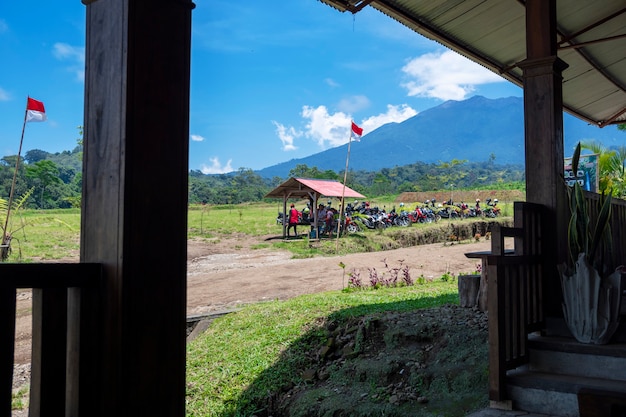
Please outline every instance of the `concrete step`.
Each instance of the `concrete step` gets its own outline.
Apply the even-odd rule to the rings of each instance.
[[[585,376],[578,376],[541,372],[531,370],[527,367],[522,367],[507,373],[507,392],[513,403],[513,409],[535,413],[539,413],[562,417],[579,417],[578,393],[582,390],[609,391],[620,397],[626,397],[626,381],[610,380],[603,378],[597,378]]]
[[[578,376],[595,378],[626,382],[626,345],[622,344],[592,345],[578,343],[574,339],[565,338],[532,336],[529,340],[530,357],[529,370],[541,373],[551,373],[563,375]]]

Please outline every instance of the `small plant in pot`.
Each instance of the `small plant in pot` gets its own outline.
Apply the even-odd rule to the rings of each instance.
[[[599,198],[598,217],[593,225],[581,185],[577,182],[568,190],[571,215],[568,228],[568,244],[570,260],[570,265],[560,265],[559,270],[563,295],[563,310],[566,323],[573,336],[581,343],[604,344],[609,342],[619,324],[622,266],[611,272],[607,266],[611,259],[611,234],[610,223],[612,211],[611,204],[611,192]],[[572,170],[577,173],[581,147],[579,142],[572,159]]]

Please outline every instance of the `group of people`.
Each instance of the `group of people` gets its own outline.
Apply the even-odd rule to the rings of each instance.
[[[327,234],[332,235],[334,218],[337,213],[337,210],[331,207],[331,202],[329,201],[327,207],[323,204],[319,204],[317,211],[318,226],[317,231],[318,235]],[[314,220],[310,217],[311,203],[307,203],[306,207],[301,212],[296,209],[294,204],[291,204],[288,217],[287,237],[290,237],[290,232],[293,227],[294,236],[298,236],[297,230],[297,226],[304,223],[309,224]]]

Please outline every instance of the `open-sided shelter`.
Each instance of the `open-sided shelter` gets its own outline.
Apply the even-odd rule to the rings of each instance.
[[[179,417],[185,416],[185,337],[187,205],[191,16],[194,4],[189,0],[82,0],[86,7],[86,55],[82,218],[80,264],[0,264],[0,416],[10,416],[14,340],[16,288],[33,288],[33,356],[30,398],[31,415],[104,416],[134,416],[141,415]],[[566,205],[562,184],[564,151],[563,145],[562,113],[563,109],[598,126],[626,122],[626,8],[623,0],[582,1],[576,0],[321,0],[343,11],[356,13],[367,5],[496,72],[524,89],[524,102],[527,200],[544,208],[548,214],[540,235],[543,253],[545,278],[564,257]],[[615,371],[626,367],[592,359],[598,350],[571,353],[565,364],[571,369]],[[543,292],[529,295],[543,309],[559,307],[559,297],[553,273],[541,287]],[[492,384],[491,399],[505,400],[515,394],[500,384]],[[508,314],[489,310],[490,332]],[[595,403],[610,409],[594,415],[611,415],[611,401],[605,398]],[[505,370],[490,368],[490,381],[501,380]],[[624,344],[613,347],[616,356],[626,357]],[[156,227],[154,219],[167,219],[167,230]],[[513,336],[519,341],[526,330],[524,322]],[[518,353],[528,347],[521,343],[505,353]],[[608,382],[606,374],[596,374],[595,381]],[[167,170],[147,170],[146,166],[168,166]],[[540,390],[539,383],[528,381],[530,390]],[[607,383],[605,387],[619,388],[621,384]],[[168,204],[162,204],[164,194],[168,196]],[[536,407],[547,405],[536,399]],[[623,221],[612,228],[624,228]]]
[[[313,215],[313,224],[318,224],[318,215],[317,210],[320,197],[355,198],[363,199],[365,196],[339,182],[334,180],[314,179],[296,178],[292,177],[278,186],[264,197],[267,198],[279,198],[283,200],[283,209],[282,213],[286,215],[287,211],[287,203],[288,199],[307,199],[311,202]],[[283,219],[283,238],[286,234],[287,222]]]

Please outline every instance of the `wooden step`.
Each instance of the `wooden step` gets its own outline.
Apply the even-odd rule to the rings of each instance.
[[[528,344],[530,363],[507,373],[507,389],[509,397],[513,403],[513,408],[533,413],[540,413],[563,417],[578,417],[602,415],[608,417],[613,415],[622,417],[626,414],[618,414],[626,404],[622,405],[618,399],[626,399],[626,344],[616,343],[601,345],[582,344],[570,337],[549,337],[533,334],[529,338]],[[592,409],[602,402],[605,414],[590,414]]]
[[[599,378],[539,372],[524,367],[507,373],[507,389],[509,397],[513,402],[513,408],[530,412],[546,414],[562,417],[582,417],[579,412],[578,396],[580,392],[611,392],[614,396],[626,398],[626,381],[608,380],[604,378]]]
[[[533,336],[529,339],[530,361],[528,369],[539,372],[608,379],[618,381],[626,381],[626,345],[622,344],[592,345],[579,343],[570,338],[540,337]]]

